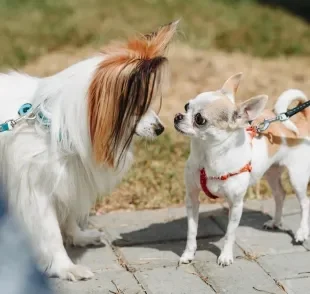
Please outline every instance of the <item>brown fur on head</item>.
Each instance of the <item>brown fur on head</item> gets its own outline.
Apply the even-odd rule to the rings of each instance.
[[[153,99],[161,89],[163,72],[167,59],[164,55],[167,47],[169,43],[175,34],[178,22],[174,22],[162,27],[156,32],[131,39],[125,44],[110,46],[104,49],[101,53],[105,54],[105,58],[99,65],[94,75],[89,88],[88,103],[88,113],[90,132],[94,156],[97,162],[105,163],[114,168],[118,164],[122,154],[129,146],[135,132],[135,128],[140,119],[147,111]],[[117,157],[117,164],[115,162]]]

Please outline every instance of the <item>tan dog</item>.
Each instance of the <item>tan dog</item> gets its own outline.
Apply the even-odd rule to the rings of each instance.
[[[308,101],[305,94],[298,90],[291,89],[283,93],[278,99],[273,110],[264,110],[268,97],[264,95],[255,97],[236,106],[234,98],[242,75],[238,74],[228,79],[220,90],[202,93],[185,105],[185,113],[176,115],[174,121],[176,129],[183,134],[191,137],[191,152],[185,168],[186,200],[188,219],[188,235],[186,248],[180,260],[181,263],[187,263],[193,260],[197,246],[196,241],[199,205],[198,194],[201,189],[212,197],[225,197],[230,205],[229,221],[226,234],[224,247],[218,259],[218,263],[222,265],[228,265],[233,262],[233,246],[235,238],[235,231],[239,224],[243,207],[243,199],[249,186],[254,184],[265,174],[274,195],[276,206],[274,219],[265,223],[265,227],[274,228],[282,226],[282,211],[285,194],[280,181],[282,167],[287,167],[292,185],[300,202],[301,210],[301,221],[300,226],[295,235],[295,241],[300,242],[306,241],[309,234],[308,222],[309,208],[309,200],[307,196],[307,186],[310,174],[310,147],[309,143],[310,121],[310,109],[305,110],[284,123],[277,122],[271,125],[264,133],[254,134],[248,131],[249,121],[254,121],[253,126],[257,123],[286,111],[291,102],[295,100],[302,102]]]

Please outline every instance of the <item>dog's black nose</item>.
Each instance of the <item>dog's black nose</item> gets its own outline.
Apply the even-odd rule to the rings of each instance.
[[[174,119],[174,123],[177,123],[181,121],[182,119],[183,121],[184,115],[180,113],[179,113],[177,114],[176,114]]]
[[[155,134],[158,136],[163,133],[164,129],[165,129],[163,125],[159,125],[155,130]]]

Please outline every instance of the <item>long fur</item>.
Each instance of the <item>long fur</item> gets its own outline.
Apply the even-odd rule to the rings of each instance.
[[[160,72],[161,68],[166,61],[166,57],[148,54],[148,44],[144,44],[145,40],[143,40],[143,47],[136,47],[140,50],[132,50],[129,46],[116,53],[112,50],[106,51],[106,59],[100,63],[89,88],[88,115],[91,136],[95,157],[98,162],[106,162],[113,167],[115,158],[115,151],[119,149],[120,142],[124,142],[124,146],[122,146],[122,152],[126,150],[131,142],[137,123],[147,111],[154,96],[155,92],[160,84]],[[128,128],[131,130],[129,133]]]
[[[38,106],[51,120],[50,130],[43,128],[38,121],[34,123],[22,123],[11,132],[1,133],[0,148],[1,169],[4,174],[8,190],[8,200],[10,209],[19,219],[29,233],[41,266],[47,273],[65,279],[74,280],[92,278],[92,273],[86,267],[72,264],[63,246],[63,242],[83,246],[90,244],[97,244],[101,242],[101,233],[87,230],[82,231],[78,224],[84,223],[97,196],[110,193],[120,181],[130,167],[133,160],[132,139],[134,132],[141,136],[155,137],[159,133],[154,128],[163,129],[157,116],[149,108],[152,101],[161,91],[164,66],[166,62],[165,51],[176,30],[177,22],[164,26],[154,33],[130,40],[126,43],[107,47],[100,54],[79,62],[56,74],[45,78],[37,78],[14,72],[0,76],[0,122],[17,117],[17,111],[22,104],[28,102],[33,104],[35,110]]]

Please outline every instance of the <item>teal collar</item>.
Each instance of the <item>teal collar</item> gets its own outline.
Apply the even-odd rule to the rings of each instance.
[[[24,103],[19,109],[18,112],[19,118],[15,119],[11,119],[1,124],[0,125],[0,132],[3,132],[12,130],[17,124],[23,120],[30,121],[36,119],[40,124],[46,126],[44,127],[49,127],[51,123],[50,119],[45,116],[39,108],[37,108],[38,110],[37,111],[33,110],[32,104],[28,103]]]

